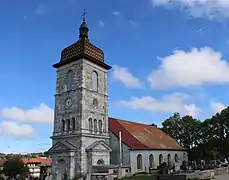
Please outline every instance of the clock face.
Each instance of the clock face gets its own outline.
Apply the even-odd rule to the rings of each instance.
[[[65,107],[68,108],[72,105],[72,100],[69,98],[67,98],[65,102]]]

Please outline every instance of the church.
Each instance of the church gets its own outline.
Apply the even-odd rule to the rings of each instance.
[[[54,127],[52,139],[52,147],[48,150],[52,155],[52,171],[58,180],[66,173],[69,180],[78,175],[88,176],[92,174],[94,169],[100,167],[107,167],[111,169],[115,167],[122,167],[131,174],[142,172],[149,172],[150,169],[156,169],[158,165],[164,162],[175,162],[180,166],[183,160],[188,161],[187,150],[179,144],[172,138],[163,132],[154,125],[147,125],[109,117],[108,112],[108,72],[112,67],[105,63],[103,51],[91,43],[88,37],[89,29],[84,18],[79,30],[79,37],[78,41],[62,50],[60,61],[52,66],[57,69],[55,101],[54,122]]]

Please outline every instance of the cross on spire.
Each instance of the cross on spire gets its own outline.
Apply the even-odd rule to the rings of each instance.
[[[83,38],[84,37],[88,38],[88,32],[89,30],[86,23],[86,18],[85,17],[87,13],[85,8],[84,10],[84,13],[82,15],[83,19],[83,23],[82,21],[80,28],[79,29],[80,35],[79,33],[79,38]]]
[[[84,9],[84,13],[82,14],[83,20],[84,23],[86,19],[86,13],[87,15],[86,9]]]

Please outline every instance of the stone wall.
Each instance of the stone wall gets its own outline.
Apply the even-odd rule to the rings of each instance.
[[[222,167],[224,168],[219,168],[215,169],[215,175],[218,175],[225,174],[229,173],[229,167]]]
[[[112,165],[119,165],[120,163],[120,147],[119,138],[111,132],[109,132],[110,136],[110,146],[112,150],[111,154],[110,152],[111,159],[110,161]],[[130,165],[130,152],[129,148],[126,144],[122,143],[122,164],[125,165]]]
[[[67,162],[65,167],[69,170],[68,174],[72,177],[76,173],[88,173],[88,160],[86,150],[86,148],[96,141],[103,141],[107,144],[109,144],[108,121],[108,95],[107,70],[85,59],[81,59],[60,67],[57,71],[56,89],[55,102],[54,124],[53,141],[53,145],[60,141],[67,141],[73,145],[76,149],[73,156],[63,151],[58,154],[53,154],[52,156],[56,163],[62,158]],[[93,165],[100,157],[108,165],[110,161],[109,153],[98,153],[93,155]],[[102,121],[102,131],[99,132],[98,122],[97,124],[97,132],[94,131],[94,124],[91,132],[89,129],[89,117],[93,120]],[[92,73],[95,71],[98,76],[97,80],[98,90],[92,90]],[[67,90],[66,78],[69,71],[72,71],[72,88]],[[71,120],[70,131],[67,127],[67,123],[63,131],[63,120]],[[72,103],[69,107],[65,105],[66,100],[70,98]],[[73,121],[75,117],[75,130],[73,130]],[[93,102],[95,98],[97,101],[97,106]],[[52,166],[57,168],[57,164]]]
[[[212,170],[198,171],[196,171],[192,173],[184,173],[178,174],[162,175],[158,175],[158,180],[189,180],[194,179],[192,180],[198,179],[203,180],[210,179],[208,180],[213,179],[214,179],[216,175],[216,171],[219,169]]]
[[[80,124],[79,125],[80,121],[77,121],[78,120],[80,119],[81,115],[80,103],[80,99],[82,83],[82,74],[83,62],[84,61],[80,60],[79,61],[73,62],[64,66],[60,67],[57,71],[56,87],[55,104],[54,130],[54,134],[52,135],[56,136],[68,133],[69,132],[62,132],[62,125],[61,120],[64,119],[64,120],[68,119],[72,117],[76,118],[77,123],[79,123],[75,126],[79,128]],[[70,69],[73,72],[72,77],[73,78],[72,83],[72,90],[68,91],[66,89],[66,77],[67,73]],[[67,109],[65,107],[65,99],[70,97],[72,100],[72,106]]]
[[[83,59],[82,75],[81,106],[82,115],[80,120],[81,122],[81,169],[83,172],[87,172],[88,166],[87,161],[87,157],[86,148],[92,144],[97,141],[102,141],[109,145],[108,121],[108,99],[107,74],[107,70],[85,59]],[[103,160],[105,164],[110,164],[110,153],[106,152],[97,153],[92,153],[92,164],[95,164],[99,159]],[[98,76],[98,91],[92,90],[92,75],[94,70]],[[92,131],[90,131],[89,126],[89,121],[90,117],[93,120]],[[102,121],[102,132],[99,132],[99,128],[98,121]],[[97,101],[97,105],[92,104],[95,98]],[[97,127],[97,132],[93,131],[95,126]],[[94,120],[97,120],[97,123],[95,124]]]

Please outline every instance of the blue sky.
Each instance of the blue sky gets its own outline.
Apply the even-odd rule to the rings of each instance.
[[[178,111],[183,115],[188,114],[202,120],[213,115],[228,105],[229,99],[228,91],[229,87],[229,25],[229,3],[222,0],[210,0],[206,1],[196,0],[189,1],[177,0],[134,0],[130,1],[124,0],[102,0],[98,1],[90,0],[36,0],[32,1],[26,0],[17,1],[9,0],[0,3],[0,53],[1,57],[0,76],[1,83],[0,94],[0,152],[34,152],[46,150],[51,146],[50,137],[52,133],[52,129],[56,71],[51,65],[59,61],[61,50],[78,39],[78,29],[82,20],[83,9],[87,8],[87,23],[90,29],[89,36],[92,43],[104,50],[106,63],[113,67],[109,74],[109,116],[139,122],[159,124],[166,118]]]

